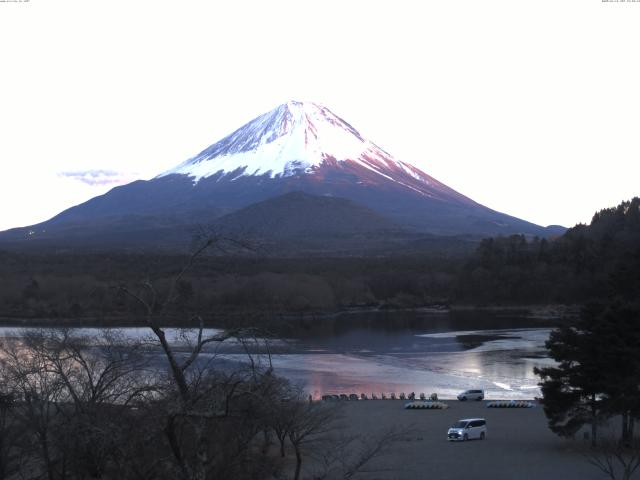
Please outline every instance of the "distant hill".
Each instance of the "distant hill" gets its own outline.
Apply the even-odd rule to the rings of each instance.
[[[356,235],[400,231],[400,227],[390,220],[368,208],[364,207],[344,198],[324,197],[298,192],[293,192],[252,204],[235,212],[226,215],[214,221],[213,225],[229,230],[248,232],[268,238],[279,238],[303,236],[317,236],[326,237]]]
[[[470,239],[434,236],[407,231],[380,214],[347,199],[312,195],[301,192],[293,192],[256,203],[215,220],[212,225],[213,231],[246,240],[260,248],[262,252],[277,256],[286,256],[306,254],[345,255],[414,253],[438,250],[449,253],[470,252],[477,242]]]

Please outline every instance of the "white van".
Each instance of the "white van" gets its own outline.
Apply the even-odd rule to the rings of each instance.
[[[448,441],[466,441],[472,439],[476,439],[485,440],[487,432],[486,420],[482,418],[472,418],[470,419],[462,419],[458,421],[449,428],[447,435]]]
[[[484,391],[482,390],[467,390],[457,395],[458,400],[462,401],[471,400],[475,400],[480,401],[484,399]]]

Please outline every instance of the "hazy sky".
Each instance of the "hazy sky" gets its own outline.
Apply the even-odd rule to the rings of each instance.
[[[489,207],[544,225],[588,222],[594,211],[640,194],[640,3],[595,0],[315,1],[224,1],[26,0],[0,4],[0,229],[35,223],[117,185],[138,178],[149,178],[185,160],[251,119],[290,99],[313,100],[324,104],[394,156],[411,163],[460,192]]]

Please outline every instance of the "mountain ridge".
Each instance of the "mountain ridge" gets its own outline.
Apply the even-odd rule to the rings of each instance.
[[[126,236],[129,232],[137,239],[135,243],[142,248],[160,243],[167,248],[185,236],[170,232],[172,228],[188,230],[199,225],[215,223],[216,219],[259,202],[299,191],[311,196],[340,198],[374,212],[407,232],[446,236],[467,235],[478,237],[519,233],[544,237],[562,232],[556,228],[548,229],[486,207],[452,189],[411,164],[399,160],[364,137],[351,125],[325,107],[312,103],[291,101],[259,116],[186,161],[148,181],[140,180],[113,189],[105,194],[73,207],[40,224],[3,233],[0,240],[23,241],[64,241],[65,235],[78,243],[95,241],[99,232],[111,238],[124,237],[119,241],[113,241],[114,248],[132,243]],[[327,221],[327,228],[339,223],[315,212]],[[340,215],[350,215],[351,209],[341,209]],[[314,202],[314,209],[323,202]]]

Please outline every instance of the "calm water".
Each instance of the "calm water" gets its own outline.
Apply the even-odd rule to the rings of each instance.
[[[531,398],[540,394],[532,367],[548,365],[544,343],[554,322],[537,320],[515,313],[458,312],[452,313],[423,312],[367,312],[329,317],[293,319],[271,330],[279,339],[271,342],[272,362],[277,373],[299,384],[315,397],[328,393],[364,393],[368,395],[395,392],[437,393],[440,398],[451,398],[461,391],[470,388],[483,388],[489,398]],[[235,343],[216,351],[216,361],[228,364],[245,361],[246,357]],[[145,329],[121,329],[129,337],[144,337],[149,332]],[[172,330],[169,335],[177,345],[186,341],[178,330]],[[1,328],[0,335],[13,335],[16,329]],[[204,359],[213,357],[213,352],[205,352]],[[82,329],[87,333],[96,332],[92,329]]]
[[[410,392],[429,394],[435,392],[442,398],[454,398],[460,391],[470,388],[484,388],[489,398],[530,398],[541,395],[532,368],[550,364],[543,345],[556,322],[536,320],[512,313],[457,312],[453,313],[397,312],[387,313],[349,315],[328,319],[305,320],[293,323],[289,331],[288,352],[279,351],[272,358],[277,372],[301,384],[315,397],[328,393],[361,393],[372,394]]]

